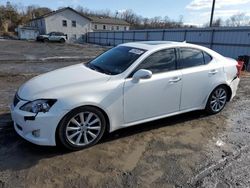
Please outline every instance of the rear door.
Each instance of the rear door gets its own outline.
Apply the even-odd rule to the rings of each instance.
[[[218,84],[223,76],[223,69],[218,62],[217,64],[214,59],[210,55],[205,52],[198,49],[190,48],[179,48],[178,66],[182,73],[183,84],[182,88],[181,101],[180,110],[184,110],[203,107],[206,102],[207,97],[214,88]]]
[[[144,69],[152,71],[153,75],[150,79],[142,79],[138,82],[134,82],[132,78],[130,77],[125,80],[124,87],[124,118],[126,123],[129,123],[137,121],[155,117],[179,111],[180,102],[181,86],[181,72],[178,70],[176,70],[176,56],[175,49],[166,49],[155,53],[146,58],[134,71],[135,72],[140,69]]]

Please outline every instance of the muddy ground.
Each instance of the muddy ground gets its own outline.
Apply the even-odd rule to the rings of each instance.
[[[87,187],[219,187],[250,187],[250,74],[245,74],[241,81],[237,95],[219,115],[207,116],[202,110],[156,121],[121,130],[108,135],[96,146],[81,151],[69,153],[55,147],[39,147],[24,141],[14,132],[8,111],[8,107],[18,86],[35,75],[65,66],[83,61],[102,52],[105,48],[88,45],[77,46],[73,45],[50,44],[16,41],[0,41],[0,187]],[[58,58],[63,56],[68,58]]]

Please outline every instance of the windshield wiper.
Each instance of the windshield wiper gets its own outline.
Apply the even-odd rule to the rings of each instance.
[[[87,64],[87,66],[93,70],[97,70],[96,71],[110,75],[112,74],[112,73],[106,70],[99,66],[91,64]]]

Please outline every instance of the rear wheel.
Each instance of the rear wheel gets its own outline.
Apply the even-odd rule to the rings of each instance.
[[[94,107],[87,106],[85,107],[81,107],[76,109],[72,111],[64,117],[62,121],[60,122],[58,130],[58,136],[60,141],[62,145],[68,149],[73,150],[78,150],[86,148],[91,146],[95,144],[100,140],[103,135],[105,131],[106,125],[106,121],[104,116],[102,112],[98,109]]]
[[[47,38],[43,39],[43,42],[49,42],[49,40],[50,39]]]
[[[62,43],[65,43],[65,39],[61,38],[63,39],[60,39],[61,44]]]
[[[228,96],[228,92],[226,87],[224,86],[218,86],[218,87],[214,89],[212,93],[211,93],[206,106],[206,111],[210,114],[215,114],[220,112],[221,111],[222,111],[226,104]]]

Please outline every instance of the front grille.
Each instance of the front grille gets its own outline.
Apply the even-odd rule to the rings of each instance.
[[[15,94],[14,101],[13,100],[14,108],[20,101],[20,100],[17,94]]]

